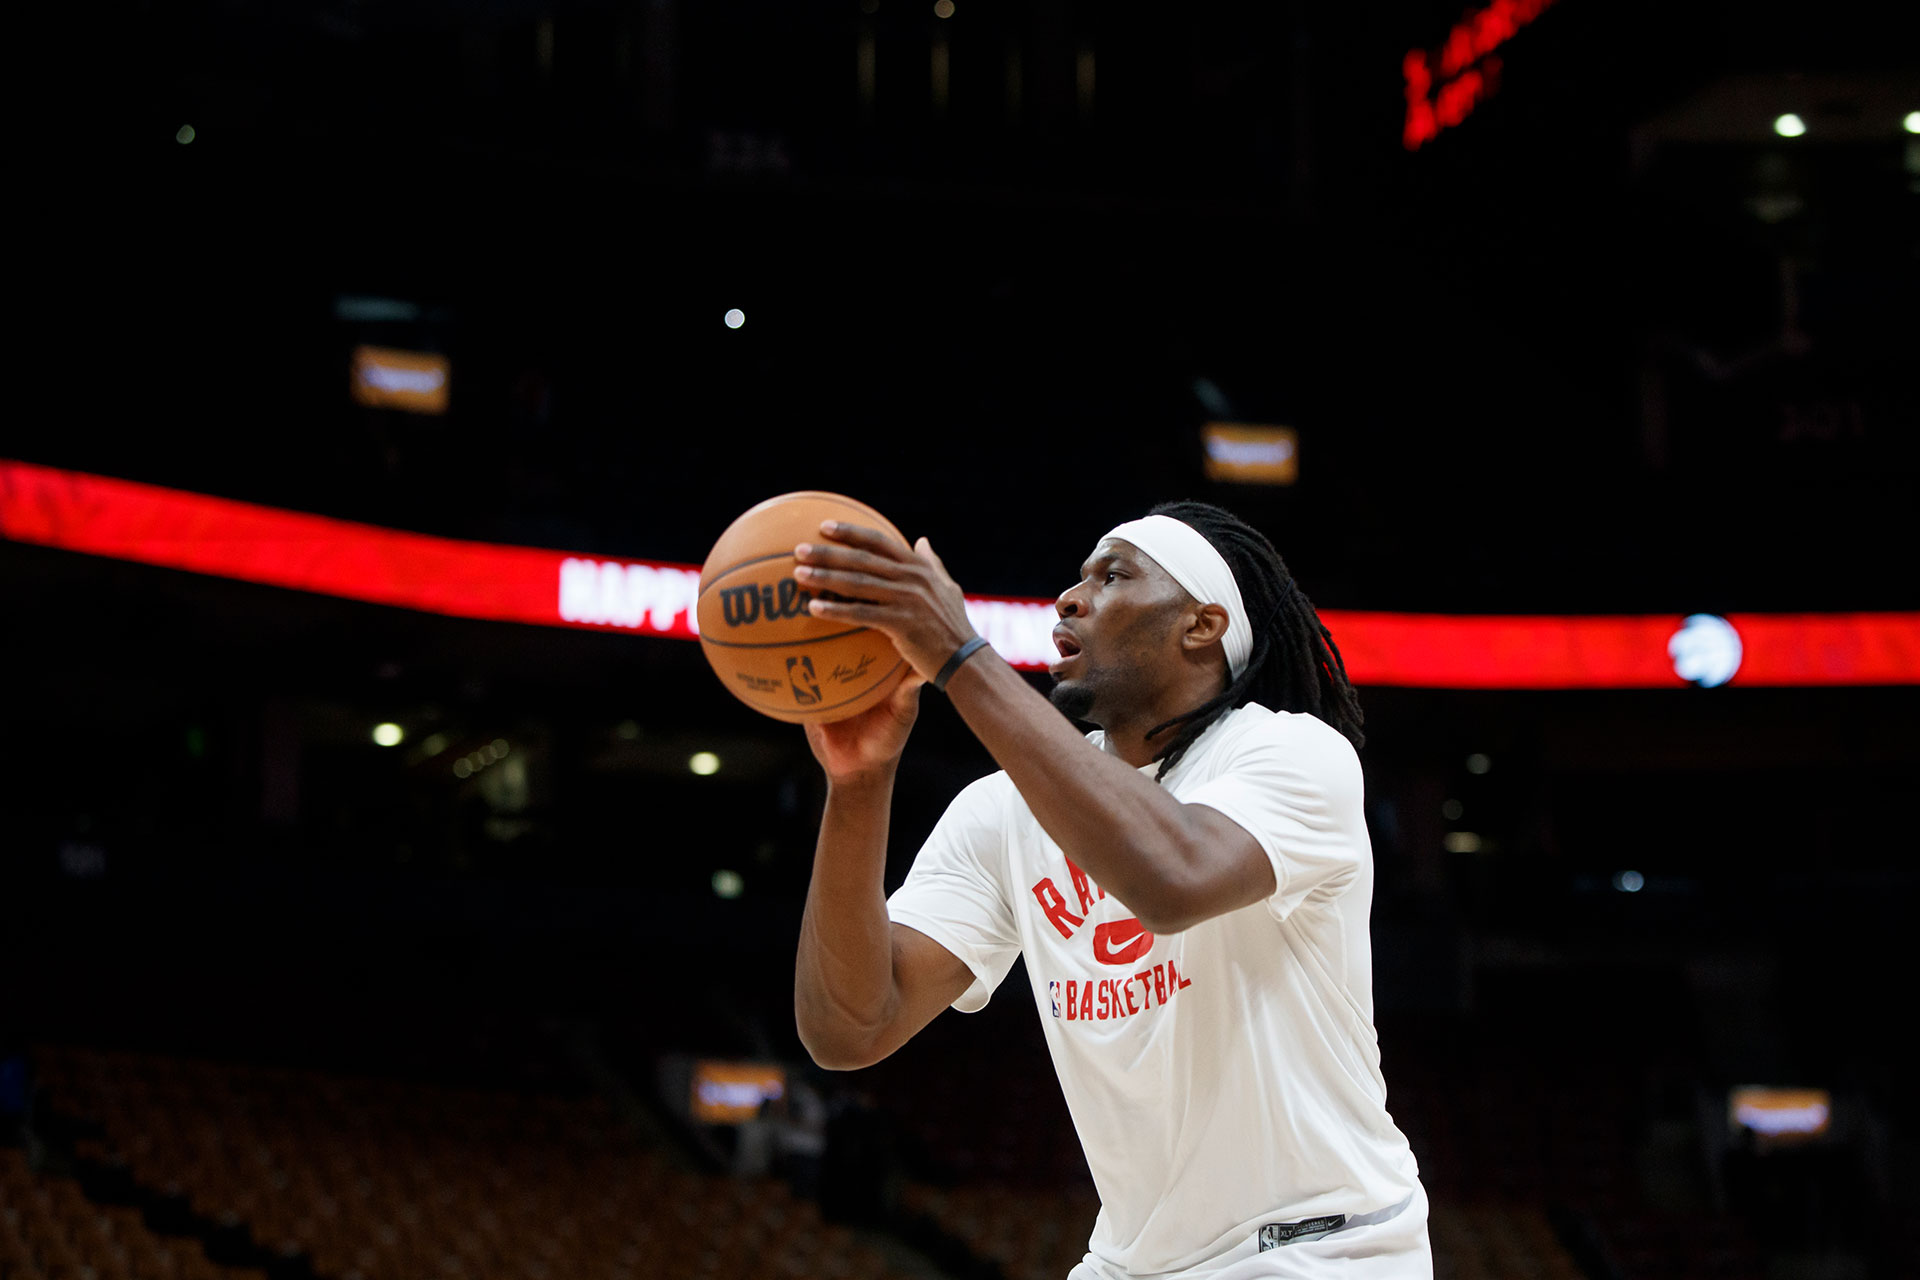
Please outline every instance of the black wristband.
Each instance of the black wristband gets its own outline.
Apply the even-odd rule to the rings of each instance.
[[[989,643],[984,637],[976,636],[957,649],[931,681],[934,688],[943,692],[951,676],[977,651]]]

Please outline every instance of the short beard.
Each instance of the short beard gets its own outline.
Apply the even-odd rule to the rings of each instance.
[[[1069,719],[1081,722],[1089,722],[1095,699],[1095,692],[1083,683],[1063,682],[1055,685],[1049,693],[1049,699],[1053,706]]]

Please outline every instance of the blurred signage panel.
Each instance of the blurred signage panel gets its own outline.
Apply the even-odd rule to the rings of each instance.
[[[784,1097],[786,1090],[785,1069],[775,1064],[703,1060],[695,1063],[692,1081],[690,1103],[692,1116],[697,1122],[709,1124],[736,1124],[755,1118],[764,1102]]]
[[[553,550],[441,538],[0,458],[0,537],[64,550],[461,618],[630,632],[694,640],[699,569],[671,563],[591,558]],[[1650,689],[1920,685],[1920,612],[1690,615],[1448,615],[1327,609],[1320,615],[1337,640],[1349,676],[1357,685],[1461,689]],[[1040,670],[1056,656],[1050,633],[1055,616],[1052,601],[968,595],[965,608],[973,626],[1009,664]]]
[[[1751,1132],[1761,1147],[1815,1140],[1827,1134],[1831,1122],[1832,1104],[1829,1092],[1823,1089],[1744,1086],[1731,1090],[1729,1096],[1729,1125],[1734,1133]]]
[[[1208,479],[1218,482],[1246,484],[1291,485],[1298,479],[1298,435],[1292,428],[1244,424],[1208,423],[1202,429],[1205,470]]]
[[[1059,618],[1052,602],[967,595],[964,600],[967,617],[977,634],[985,638],[994,650],[1015,667],[1042,669],[1059,656],[1051,633]]]
[[[355,348],[352,357],[351,389],[354,400],[363,405],[426,414],[446,413],[449,398],[450,364],[444,355],[362,345]]]

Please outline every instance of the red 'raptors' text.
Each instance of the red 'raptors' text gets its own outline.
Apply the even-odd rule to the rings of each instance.
[[[1106,1021],[1126,1018],[1161,1007],[1180,991],[1191,985],[1191,980],[1179,974],[1175,962],[1168,960],[1124,978],[1073,979],[1049,981],[1049,990],[1053,1016],[1072,1021]]]

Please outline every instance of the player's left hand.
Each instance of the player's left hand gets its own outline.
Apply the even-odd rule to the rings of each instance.
[[[797,545],[795,580],[814,596],[808,607],[813,616],[870,626],[886,634],[903,656],[923,678],[932,679],[960,646],[976,635],[966,615],[963,594],[923,536],[910,552],[872,528],[828,520],[821,525],[822,541]]]

